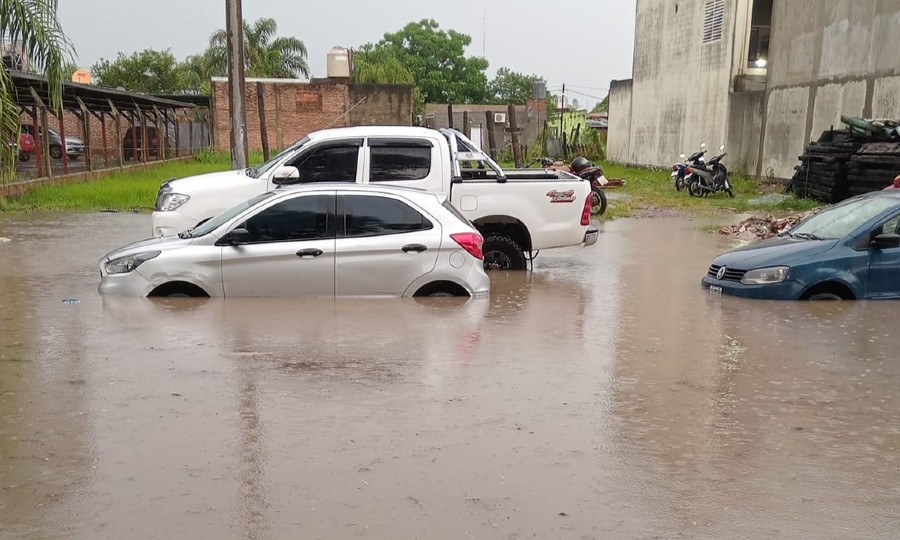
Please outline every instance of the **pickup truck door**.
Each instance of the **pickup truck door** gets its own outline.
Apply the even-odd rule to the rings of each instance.
[[[385,194],[371,194],[355,193],[338,195],[337,212],[338,219],[337,228],[335,275],[335,291],[337,296],[378,295],[401,296],[416,279],[434,269],[440,251],[442,235],[440,222],[401,198]]]
[[[221,261],[224,295],[230,297],[333,296],[335,255],[334,214],[335,195],[318,192],[313,194],[302,194],[279,202],[261,210],[236,227],[246,228],[250,234],[250,242],[236,246],[223,246]]]
[[[366,153],[368,157],[366,171],[366,182],[374,184],[386,183],[437,191],[443,190],[445,172],[442,168],[443,160],[440,154],[441,148],[428,138],[416,137],[369,137],[367,141]]]
[[[346,182],[350,183],[361,182],[362,178],[364,154],[360,151],[363,145],[363,139],[359,137],[328,140],[317,143],[314,141],[303,147],[299,153],[286,161],[283,165],[296,167],[299,172],[299,178],[289,183]],[[273,183],[272,188],[276,187]]]

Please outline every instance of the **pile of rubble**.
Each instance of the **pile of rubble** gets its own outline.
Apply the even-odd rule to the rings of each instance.
[[[756,216],[746,219],[738,224],[724,227],[719,230],[719,234],[731,236],[737,240],[750,241],[765,239],[773,237],[785,231],[789,230],[805,219],[812,215],[816,211],[808,211],[781,218],[776,218],[770,215],[763,217]]]

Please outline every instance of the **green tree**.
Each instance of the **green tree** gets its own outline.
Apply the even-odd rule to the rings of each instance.
[[[533,85],[536,80],[541,79],[536,75],[525,75],[521,73],[514,72],[505,67],[503,67],[498,70],[496,75],[493,80],[489,83],[488,88],[493,102],[500,104],[508,104],[523,105],[533,98]]]
[[[91,69],[97,84],[112,88],[123,87],[131,91],[150,93],[177,93],[184,90],[179,79],[179,63],[169,50],[161,51],[147,49],[129,55],[119,52],[116,60],[110,61],[102,58]]]
[[[0,0],[0,39],[15,44],[26,60],[30,69],[47,76],[50,98],[50,108],[60,110],[66,62],[72,59],[72,47],[57,18],[57,0]],[[20,128],[19,108],[9,73],[5,68],[0,68],[0,182],[7,182],[15,177],[15,149],[5,143],[18,140]]]
[[[379,54],[378,58],[396,58],[413,76],[415,85],[425,102],[434,103],[482,103],[488,100],[487,78],[485,74],[489,62],[479,57],[466,57],[465,50],[472,40],[469,36],[452,30],[443,31],[435,20],[423,20],[408,24],[398,32],[385,34],[383,39],[371,47]]]
[[[597,103],[591,111],[593,113],[608,112],[609,108],[609,95],[607,95],[601,102]]]
[[[275,37],[277,30],[276,20],[269,18],[261,18],[251,25],[247,21],[243,21],[244,37],[245,74],[249,77],[293,78],[301,76],[308,77],[307,49],[302,41],[294,37]],[[208,72],[223,76],[227,69],[227,35],[225,30],[218,30],[210,37],[210,45],[204,56],[208,64]]]

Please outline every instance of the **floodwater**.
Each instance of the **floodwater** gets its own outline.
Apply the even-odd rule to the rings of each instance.
[[[541,253],[534,273],[494,276],[490,301],[147,300],[98,296],[96,261],[103,252],[145,235],[147,215],[0,215],[0,287],[0,539],[441,539],[897,538],[900,533],[900,338],[897,303],[773,303],[707,296],[697,286],[711,258],[728,246],[687,218],[624,220],[606,224],[596,247]]]

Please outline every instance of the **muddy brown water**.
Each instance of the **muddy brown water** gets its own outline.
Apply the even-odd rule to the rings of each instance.
[[[533,274],[494,275],[491,300],[469,302],[400,300],[354,301],[293,300],[175,301],[100,297],[96,261],[103,252],[145,235],[147,215],[38,215],[0,215],[0,290],[0,539],[167,539],[420,538],[424,539],[791,538],[897,538],[900,534],[900,338],[897,303],[776,303],[709,297],[697,285],[712,257],[728,246],[688,219],[623,220],[604,225],[598,246],[542,253]]]

